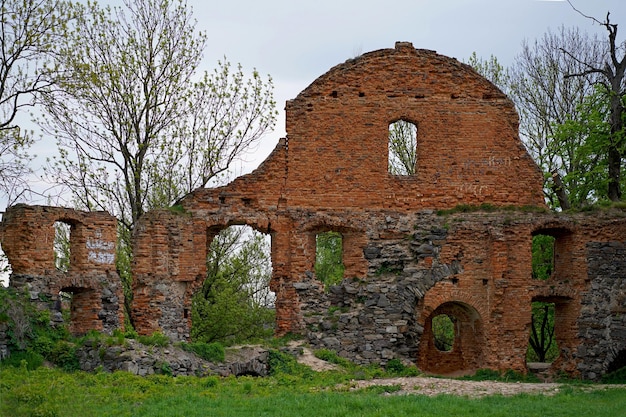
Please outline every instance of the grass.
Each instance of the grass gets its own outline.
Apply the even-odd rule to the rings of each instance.
[[[301,375],[277,374],[267,378],[170,377],[163,375],[140,377],[123,372],[90,374],[82,372],[67,373],[56,369],[40,368],[31,372],[25,368],[1,367],[0,372],[0,416],[208,416],[313,416],[317,417],[336,416],[516,416],[621,416],[626,408],[626,394],[624,390],[614,389],[585,392],[577,386],[568,386],[554,397],[523,395],[512,397],[495,396],[477,399],[449,396],[428,397],[416,395],[404,396],[389,396],[390,388],[373,388],[348,392],[346,388],[351,376],[348,372],[308,373]]]

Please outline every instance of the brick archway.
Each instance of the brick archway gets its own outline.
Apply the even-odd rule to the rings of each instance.
[[[418,357],[418,367],[423,371],[436,374],[446,374],[469,373],[483,366],[483,348],[485,344],[482,318],[476,309],[468,304],[456,300],[439,305],[428,317],[425,322],[424,332],[421,340]],[[435,345],[435,341],[432,324],[434,318],[443,314],[448,315],[454,324],[455,332],[454,341],[450,350],[446,351],[439,350]]]

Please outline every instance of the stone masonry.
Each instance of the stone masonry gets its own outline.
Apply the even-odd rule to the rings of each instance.
[[[625,283],[623,272],[626,267],[626,215],[622,211],[564,214],[548,212],[543,203],[542,174],[525,150],[518,136],[518,116],[510,99],[467,65],[431,51],[416,49],[409,43],[397,42],[394,48],[370,52],[330,69],[286,105],[287,134],[258,169],[220,188],[196,190],[181,199],[173,209],[149,212],[141,218],[133,236],[133,292],[132,319],[138,332],[145,334],[160,330],[176,341],[189,339],[191,300],[206,275],[206,253],[214,236],[229,225],[248,225],[271,236],[272,279],[269,287],[276,293],[276,334],[303,333],[313,347],[332,349],[358,363],[383,363],[396,358],[436,374],[463,373],[482,368],[527,370],[526,355],[531,323],[531,304],[536,301],[554,303],[559,356],[550,369],[594,380],[626,361]],[[388,173],[389,126],[400,119],[417,125],[417,160],[415,174],[398,176]],[[316,234],[328,231],[339,232],[342,237],[344,281],[326,290],[315,274]],[[531,242],[536,234],[553,236],[555,253],[552,275],[546,282],[532,279]],[[434,343],[432,319],[443,313],[454,319],[455,337],[451,350],[442,352]],[[3,249],[8,235],[19,218],[4,215]],[[15,242],[7,251],[13,266],[21,264]],[[483,206],[483,210],[457,210]],[[36,250],[34,243],[23,250]]]

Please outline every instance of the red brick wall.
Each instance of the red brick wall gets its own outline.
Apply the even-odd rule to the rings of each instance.
[[[517,137],[518,118],[512,102],[495,87],[466,65],[428,50],[416,50],[409,44],[397,43],[396,48],[371,52],[334,67],[287,104],[288,174],[285,193],[290,207],[394,209],[411,211],[422,208],[451,208],[461,203],[476,204],[486,202],[498,205],[543,205],[542,176]],[[398,178],[388,173],[388,125],[402,117],[418,125],[418,167],[415,176]]]

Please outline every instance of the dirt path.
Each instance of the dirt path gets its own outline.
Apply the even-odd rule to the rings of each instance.
[[[512,396],[524,393],[550,396],[558,394],[566,385],[557,383],[511,383],[491,381],[470,381],[453,379],[429,377],[400,377],[394,378],[367,380],[354,380],[349,382],[347,388],[351,390],[362,389],[371,386],[400,386],[400,390],[393,390],[392,395],[412,394],[434,396],[442,394],[447,394],[477,398],[494,395]],[[302,353],[297,360],[317,371],[337,369],[337,366],[316,358],[310,349],[301,346]],[[600,390],[612,388],[626,389],[626,385],[611,385],[591,384],[583,387],[584,390]]]
[[[392,394],[414,394],[432,396],[446,394],[471,397],[476,398],[493,395],[499,395],[510,396],[523,393],[549,395],[549,396],[557,394],[561,388],[561,384],[551,383],[509,383],[490,381],[467,381],[451,379],[427,377],[402,377],[376,380],[353,381],[350,385],[350,389],[359,389],[371,386],[393,386],[398,385],[402,388]]]

